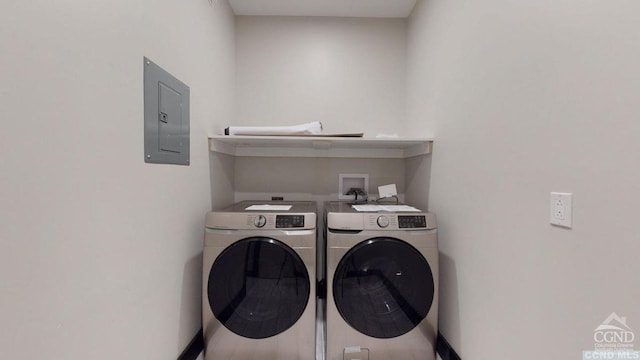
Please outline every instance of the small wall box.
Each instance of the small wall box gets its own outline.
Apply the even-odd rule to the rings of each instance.
[[[355,199],[355,195],[345,195],[351,188],[358,188],[363,190],[367,195],[369,192],[369,174],[339,174],[338,195],[338,200],[351,200]]]
[[[144,158],[145,162],[150,163],[189,165],[190,147],[189,104],[190,91],[188,86],[145,57],[144,58]]]

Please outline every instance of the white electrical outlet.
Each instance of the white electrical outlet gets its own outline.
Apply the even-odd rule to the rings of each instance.
[[[571,228],[572,224],[572,193],[563,193],[551,192],[550,197],[550,222],[552,225],[556,225],[564,227]]]

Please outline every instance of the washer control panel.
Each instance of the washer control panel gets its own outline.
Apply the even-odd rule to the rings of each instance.
[[[364,220],[363,229],[380,230],[396,230],[400,229],[407,230],[424,230],[430,228],[435,228],[435,219],[431,217],[431,214],[408,215],[392,214],[394,213],[384,214],[376,213],[378,214],[364,214]],[[354,222],[351,226],[341,227],[344,228],[356,228],[357,224]]]
[[[426,215],[398,215],[398,222],[399,228],[426,228],[427,226]]]
[[[224,228],[249,229],[258,229],[262,230],[277,229],[307,229],[315,227],[315,214],[275,214],[264,213],[260,214],[249,214],[245,216],[245,225],[237,224],[233,225],[230,223],[223,225],[221,224],[217,227]]]
[[[295,201],[287,204],[283,204],[279,202],[243,201],[232,205],[222,210],[206,212],[205,227],[209,229],[253,230],[257,231],[278,230],[273,234],[286,232],[287,235],[300,233],[298,232],[302,230],[315,230],[317,225],[317,207],[315,202]]]
[[[276,215],[276,228],[303,228],[305,219],[304,215]]]

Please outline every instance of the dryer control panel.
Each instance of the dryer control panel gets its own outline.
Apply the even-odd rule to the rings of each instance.
[[[404,213],[400,214],[396,213],[379,212],[375,213],[354,213],[328,212],[326,219],[328,228],[335,230],[378,230],[382,231],[401,230],[428,230],[437,228],[435,214],[426,212],[412,214]]]
[[[435,228],[435,217],[430,213],[424,213],[412,215],[406,214],[380,213],[368,213],[363,216],[364,218],[363,229],[376,230],[423,230]]]
[[[427,226],[426,215],[415,215],[417,216],[409,215],[398,215],[398,222],[399,228],[426,228]]]
[[[304,215],[276,215],[276,228],[304,228]]]
[[[273,229],[303,229],[307,223],[305,214],[267,214],[250,214],[246,216],[248,228]]]

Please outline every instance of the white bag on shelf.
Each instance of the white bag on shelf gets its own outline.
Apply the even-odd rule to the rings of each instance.
[[[312,122],[304,124],[288,126],[235,126],[227,127],[228,131],[227,135],[263,135],[267,136],[280,135],[286,136],[287,135],[291,136],[300,135],[318,135],[322,133],[322,124],[319,122]]]

